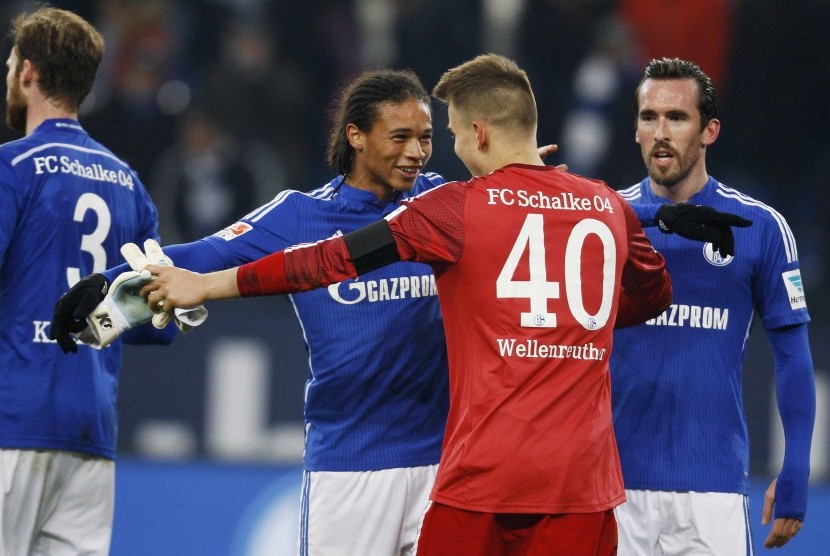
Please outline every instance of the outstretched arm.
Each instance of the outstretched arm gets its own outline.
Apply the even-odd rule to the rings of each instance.
[[[146,296],[151,307],[155,310],[169,311],[173,308],[195,305],[211,300],[292,293],[321,287],[344,280],[401,260],[387,220],[382,220],[345,235],[331,238],[314,244],[289,248],[236,268],[205,274],[199,274],[176,268],[149,265],[145,268],[157,277],[141,289],[141,295]],[[290,252],[292,257],[286,258],[286,252]]]
[[[148,304],[155,312],[171,312],[173,308],[200,304],[210,300],[227,299],[241,296],[237,284],[237,275],[239,267],[203,274],[197,273],[181,268],[148,265],[146,269],[154,275],[154,279],[142,288],[141,295],[147,298]],[[260,260],[271,259],[273,255]]]

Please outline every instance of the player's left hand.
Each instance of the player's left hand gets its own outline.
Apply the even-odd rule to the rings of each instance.
[[[538,148],[538,154],[543,160],[554,153],[558,151],[558,144],[549,144]],[[562,171],[567,171],[569,167],[565,164],[560,164],[555,167]]]
[[[709,206],[683,203],[665,204],[658,209],[657,215],[658,227],[663,233],[673,233],[689,239],[712,243],[714,250],[718,251],[722,257],[735,255],[732,227],[747,227],[751,225],[751,221],[734,214],[720,212]]]
[[[153,280],[147,283],[142,289],[140,293],[147,301],[148,306],[153,310],[168,312],[179,307],[191,307],[199,305],[205,302],[206,298],[204,294],[205,288],[202,282],[204,275],[184,269],[167,266],[151,265],[145,268],[153,274]]]
[[[764,543],[765,548],[776,548],[784,546],[789,541],[800,531],[803,526],[803,521],[793,518],[776,518],[773,522],[772,528]],[[775,492],[777,479],[775,479],[768,488],[765,493],[761,525],[767,525],[772,518],[775,499]]]

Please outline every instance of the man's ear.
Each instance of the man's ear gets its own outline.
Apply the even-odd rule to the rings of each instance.
[[[364,136],[361,130],[354,124],[351,123],[346,125],[345,132],[348,141],[352,148],[356,151],[363,151],[363,144]]]
[[[701,142],[703,146],[708,146],[715,142],[715,141],[719,135],[720,127],[720,121],[716,118],[712,118],[707,124],[702,133]]]
[[[472,123],[476,135],[477,143],[477,150],[484,150],[488,143],[487,130],[486,125],[482,122],[478,120],[474,120]]]
[[[29,87],[36,81],[37,77],[37,72],[33,64],[30,60],[26,59],[22,61],[21,70],[19,76],[20,83],[22,87]]]

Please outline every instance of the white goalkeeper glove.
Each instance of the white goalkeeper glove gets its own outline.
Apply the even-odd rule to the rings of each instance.
[[[134,271],[123,272],[112,283],[107,294],[101,302],[89,315],[86,319],[88,326],[75,335],[84,343],[97,349],[102,349],[117,339],[120,334],[153,318],[154,314],[148,307],[145,300],[139,294],[142,287],[152,279],[152,275],[147,271]]]
[[[173,266],[172,260],[164,254],[156,240],[149,239],[144,242],[145,253],[135,243],[128,243],[121,247],[122,254],[133,270],[120,274],[110,286],[107,294],[101,302],[89,315],[86,319],[88,326],[76,335],[79,340],[92,347],[100,349],[110,344],[123,332],[152,320],[154,326],[162,330],[169,322],[170,316],[167,312],[155,313],[148,307],[145,299],[139,295],[141,288],[152,279],[152,275],[143,268],[148,264]],[[186,333],[205,321],[208,313],[205,307],[201,305],[193,308],[176,308],[174,321],[179,329]]]
[[[173,261],[163,253],[161,246],[154,239],[149,239],[144,242],[144,253],[140,247],[133,243],[124,244],[121,248],[121,253],[133,269],[137,271],[143,270],[149,264],[161,266],[174,266]],[[208,315],[208,310],[202,305],[191,308],[175,308],[173,314],[175,324],[182,332],[186,333],[203,323]],[[154,314],[151,319],[154,326],[160,329],[164,328],[169,322],[171,315],[163,311]]]

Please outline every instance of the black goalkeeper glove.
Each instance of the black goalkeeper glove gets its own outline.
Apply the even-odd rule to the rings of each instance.
[[[720,212],[709,206],[681,203],[677,204],[664,204],[658,209],[656,217],[659,229],[665,233],[673,233],[689,239],[705,242],[711,242],[714,249],[724,257],[734,255],[734,239],[731,227],[749,227],[752,222],[734,214]]]
[[[50,328],[49,338],[57,341],[60,347],[64,353],[77,352],[77,345],[70,333],[80,333],[87,325],[86,318],[99,304],[104,298],[109,287],[109,283],[104,275],[95,273],[83,278],[59,298],[55,305]]]

